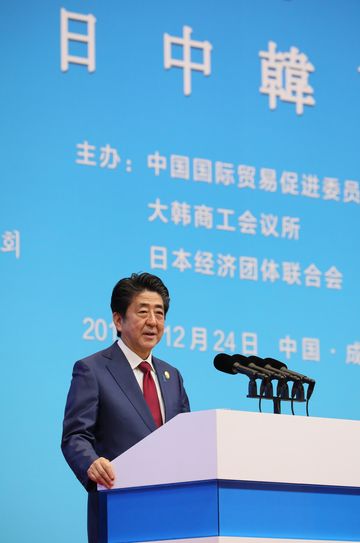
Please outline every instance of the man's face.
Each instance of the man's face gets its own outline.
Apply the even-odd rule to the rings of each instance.
[[[155,345],[161,340],[164,330],[164,305],[161,296],[156,292],[145,290],[134,297],[127,310],[124,318],[118,313],[113,313],[113,319],[117,330],[121,332],[121,338],[128,347],[142,358],[146,359]]]

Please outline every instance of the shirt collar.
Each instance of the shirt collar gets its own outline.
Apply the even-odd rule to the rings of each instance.
[[[151,351],[148,357],[144,359],[142,358],[130,349],[123,341],[120,336],[117,342],[118,345],[127,359],[130,365],[133,370],[143,361],[147,361],[150,365],[153,371],[155,371],[154,368],[152,361],[152,353]]]

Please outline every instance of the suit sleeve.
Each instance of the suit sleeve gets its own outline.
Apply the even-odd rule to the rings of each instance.
[[[97,486],[87,477],[87,471],[92,462],[99,457],[94,448],[95,442],[95,430],[97,418],[99,399],[98,383],[94,374],[90,367],[80,360],[75,364],[72,376],[72,380],[67,399],[63,424],[63,430],[61,448],[66,460],[78,479],[87,490],[94,490]]]

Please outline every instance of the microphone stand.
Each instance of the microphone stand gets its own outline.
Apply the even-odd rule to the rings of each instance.
[[[291,393],[291,398],[289,394],[289,389],[286,378],[278,381],[276,395],[274,395],[272,388],[271,378],[265,377],[261,379],[260,393],[258,394],[257,389],[256,377],[250,377],[247,398],[259,399],[259,410],[261,413],[261,403],[262,399],[273,400],[273,414],[281,414],[281,401],[290,401],[292,414],[295,415],[293,407],[294,402],[301,403],[307,403],[312,393],[314,385],[309,385],[308,388],[307,398],[305,400],[304,388],[302,382],[294,382]],[[307,408],[307,416],[309,416]]]
[[[281,398],[279,397],[274,397],[273,400],[273,413],[276,414],[281,414]]]

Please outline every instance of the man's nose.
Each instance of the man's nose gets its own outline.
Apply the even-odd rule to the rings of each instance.
[[[147,320],[148,324],[154,325],[156,324],[156,320],[155,313],[150,311],[148,315],[148,316]]]

